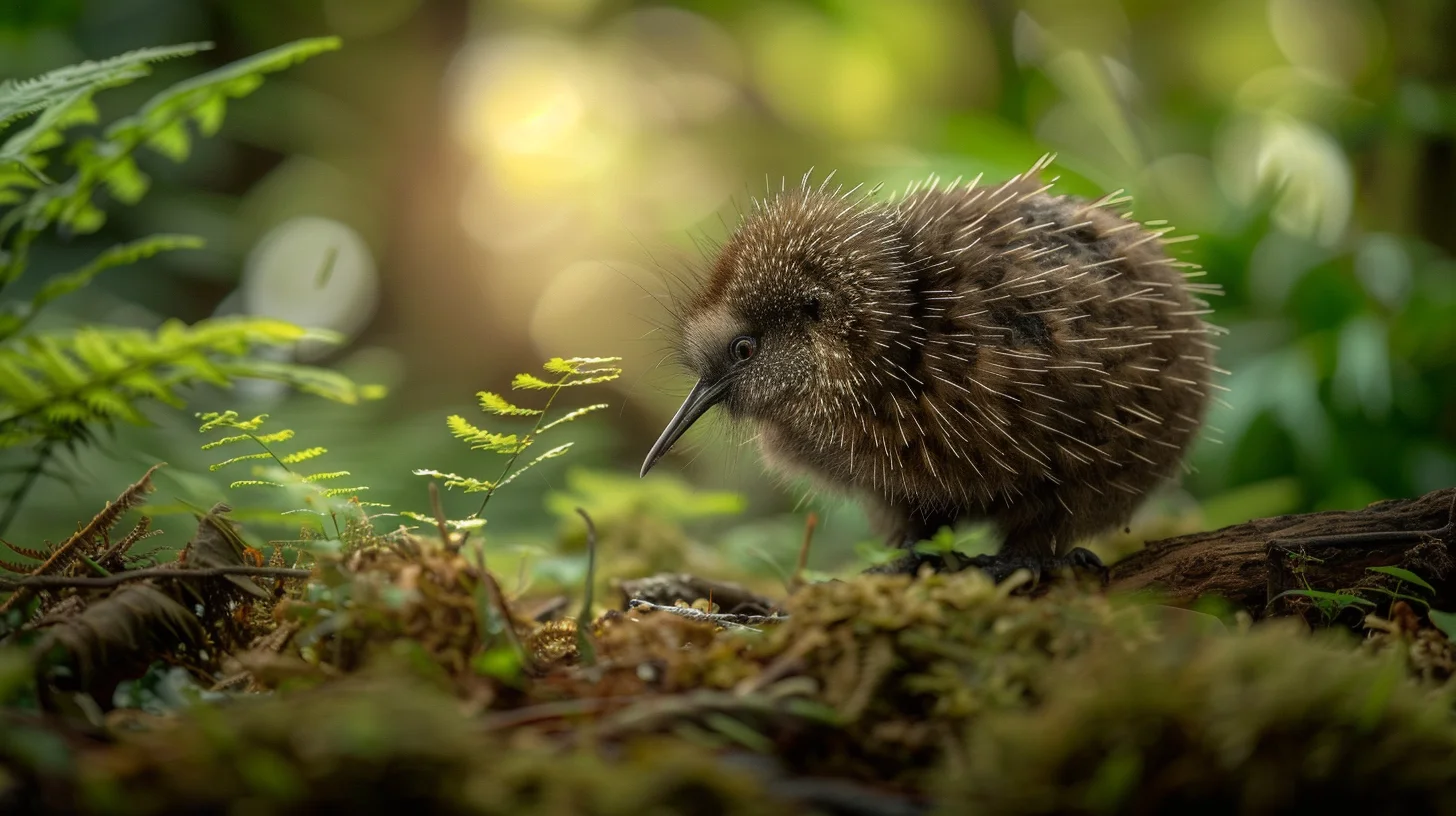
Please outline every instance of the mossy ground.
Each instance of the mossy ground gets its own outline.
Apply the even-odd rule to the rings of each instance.
[[[1446,687],[1451,642],[1396,613],[1362,649],[1354,637],[1315,636],[1295,625],[1191,627],[1156,608],[1119,602],[1091,588],[1067,585],[1033,598],[979,575],[866,576],[805,586],[785,599],[786,620],[750,628],[724,628],[659,611],[613,610],[596,616],[585,639],[570,617],[519,620],[530,599],[516,599],[508,624],[477,562],[421,538],[365,545],[325,566],[308,586],[283,585],[274,597],[236,606],[230,613],[254,634],[253,648],[220,656],[218,692],[168,712],[5,713],[0,735],[0,801],[21,810],[47,807],[93,813],[249,813],[410,810],[478,814],[904,812],[1161,812],[1216,804],[1219,812],[1273,813],[1322,804],[1432,812],[1456,808],[1456,731]],[[32,694],[29,657],[0,651],[0,690],[13,702]]]

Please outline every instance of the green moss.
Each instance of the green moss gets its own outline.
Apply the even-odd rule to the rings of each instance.
[[[1099,653],[1061,668],[1043,680],[1045,703],[1033,712],[1000,712],[973,725],[961,765],[946,770],[942,789],[947,803],[1001,813],[1132,813],[1179,812],[1185,808],[1218,813],[1336,812],[1452,812],[1456,807],[1456,738],[1447,701],[1431,699],[1428,691],[1412,683],[1399,661],[1367,659],[1350,648],[1272,628],[1249,635],[1179,641],[1129,655]]]
[[[511,740],[471,719],[460,702],[438,689],[395,676],[352,678],[308,693],[195,709],[173,725],[121,736],[119,743],[90,753],[80,764],[78,795],[83,812],[111,814],[206,813],[420,812],[474,814],[619,814],[623,816],[684,811],[725,814],[771,814],[790,811],[784,803],[770,798],[750,775],[723,766],[712,754],[654,740],[632,740],[611,760],[589,749],[552,748],[545,740]]]

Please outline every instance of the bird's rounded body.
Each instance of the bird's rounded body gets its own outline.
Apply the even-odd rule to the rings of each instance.
[[[1200,426],[1210,395],[1214,348],[1201,294],[1214,288],[1187,283],[1183,266],[1168,257],[1161,232],[1109,211],[1110,198],[1095,202],[1051,194],[1034,177],[1041,163],[1001,185],[922,185],[887,203],[806,184],[756,204],[723,248],[702,287],[683,308],[679,351],[686,366],[721,389],[712,396],[734,416],[752,423],[770,466],[870,500],[895,543],[918,540],[960,520],[990,520],[1000,528],[1011,552],[1051,556],[1081,538],[1124,523],[1148,492],[1173,473]]]

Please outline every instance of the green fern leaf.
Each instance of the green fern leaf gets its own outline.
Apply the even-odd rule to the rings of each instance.
[[[179,161],[190,152],[190,137],[185,124],[191,119],[203,132],[216,131],[226,99],[244,97],[262,84],[263,76],[339,46],[338,38],[319,38],[284,45],[173,85],[150,99],[140,110],[111,124],[101,140],[76,142],[68,155],[78,172],[68,181],[39,191],[23,209],[22,215],[32,233],[58,221],[78,233],[94,232],[104,223],[105,216],[92,202],[96,188],[116,182],[124,199],[145,191],[136,185],[141,178],[129,156],[144,144]],[[0,222],[0,235],[7,230],[6,222]]]
[[[13,135],[0,146],[0,167],[23,170],[22,174],[14,179],[17,186],[26,186],[23,180],[26,176],[50,184],[39,171],[45,162],[38,154],[63,143],[63,131],[75,125],[96,123],[98,116],[96,109],[90,98],[95,89],[85,88],[56,103],[43,112],[31,126]],[[0,183],[0,188],[8,186]]]
[[[512,384],[512,388],[516,390],[547,390],[556,388],[558,384],[545,381],[531,374],[522,373],[516,375],[513,379]]]
[[[470,440],[486,434],[487,432],[475,426],[459,415],[449,415],[446,420],[447,425],[454,436],[463,440]]]
[[[235,481],[230,483],[229,488],[233,489],[252,486],[281,488],[286,486],[280,483],[266,480],[253,479]]]
[[[360,492],[369,490],[368,486],[355,486],[357,487],[335,488],[330,488],[322,491],[324,496],[328,498],[335,498],[347,496]]]
[[[256,441],[263,444],[274,444],[290,440],[295,436],[295,432],[290,429],[285,429],[273,433],[256,435]]]
[[[552,428],[562,424],[571,422],[585,415],[608,407],[608,404],[602,403],[588,406],[574,410],[542,426],[537,433],[543,433]]]
[[[313,483],[340,478],[351,475],[349,471],[335,471],[331,472],[322,472],[309,475],[304,477],[303,481],[307,483]]]
[[[23,116],[46,109],[79,92],[119,86],[147,75],[150,71],[147,64],[190,55],[212,48],[212,43],[199,42],[178,45],[140,49],[101,61],[90,61],[62,68],[28,80],[8,80],[0,84],[0,129]]]
[[[51,398],[53,392],[29,374],[22,365],[20,357],[12,352],[0,350],[0,394],[8,401],[22,405],[33,405],[40,404]]]
[[[286,465],[298,464],[315,458],[327,452],[326,448],[322,447],[310,447],[281,457],[280,461]]]
[[[215,412],[200,413],[196,416],[204,422],[198,431],[205,432],[221,427],[227,427],[250,431],[257,430],[267,418],[267,413],[256,416],[250,420],[240,421],[237,412],[229,410],[221,413]]]
[[[527,471],[544,461],[561,456],[575,444],[569,442],[548,450],[533,459],[525,465],[515,470],[493,487],[497,489],[510,483]]]
[[[125,397],[110,389],[93,387],[82,390],[79,396],[81,401],[99,417],[110,419],[119,419],[135,424],[143,424],[146,420]]]
[[[109,269],[132,264],[166,251],[202,248],[204,240],[196,236],[163,234],[116,246],[99,255],[84,266],[71,272],[51,278],[28,303],[22,302],[9,313],[0,315],[0,340],[10,337],[22,329],[40,310],[53,301],[86,286],[99,274]],[[88,339],[90,349],[94,350],[96,333],[92,332]],[[106,368],[115,369],[123,366],[104,364]]]
[[[455,531],[477,529],[485,525],[486,520],[479,518],[472,519],[446,520],[446,525]],[[397,515],[425,524],[434,525],[438,522],[434,517],[410,511],[402,511]]]
[[[385,392],[382,387],[357,384],[348,377],[336,371],[268,360],[246,359],[220,363],[217,370],[226,377],[242,379],[258,379],[282,382],[301,392],[316,395],[333,401],[353,405],[365,400],[379,399]],[[312,339],[324,339],[324,336],[308,335]]]
[[[597,384],[617,380],[620,376],[620,371],[612,373],[602,374],[575,379],[560,383],[560,387],[573,387]]]
[[[258,88],[264,74],[280,71],[314,56],[340,48],[341,42],[335,36],[296,41],[249,57],[179,83],[154,96],[135,114],[114,123],[106,134],[109,140],[125,145],[148,144],[167,155],[184,155],[189,139],[183,125],[189,118],[197,122],[204,132],[216,130],[222,119],[222,107],[227,99],[245,96]]]
[[[542,414],[541,410],[520,407],[512,404],[496,393],[482,391],[477,394],[480,406],[484,412],[497,415],[512,416],[532,416]]]
[[[201,446],[200,450],[209,450],[236,443],[252,441],[255,437],[244,434],[224,437],[205,444]]]
[[[259,452],[259,453],[243,454],[209,466],[209,470],[214,472],[222,468],[238,462],[254,460],[269,460],[273,459],[272,454],[265,452]]]

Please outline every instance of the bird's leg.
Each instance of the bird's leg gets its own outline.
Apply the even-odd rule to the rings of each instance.
[[[1030,572],[1034,583],[1039,583],[1044,573],[1058,573],[1066,570],[1088,572],[1097,576],[1102,584],[1107,584],[1109,571],[1096,554],[1084,547],[1076,547],[1061,556],[1033,552],[1029,554],[1018,548],[1007,546],[995,555],[981,555],[967,559],[962,556],[967,565],[981,570],[998,583],[1003,582],[1018,570],[1024,569]]]

